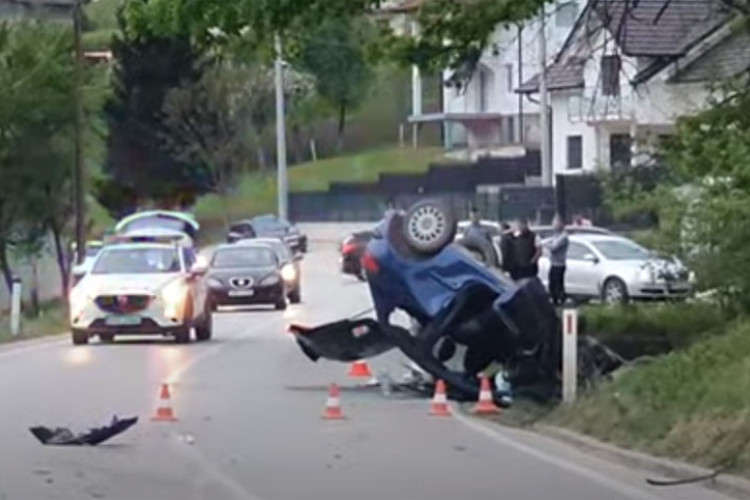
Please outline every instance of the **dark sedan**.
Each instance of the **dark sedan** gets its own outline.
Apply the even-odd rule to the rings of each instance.
[[[283,265],[272,248],[265,244],[247,244],[240,245],[222,245],[216,248],[210,261],[206,275],[207,293],[207,310],[214,310],[221,306],[235,306],[265,304],[273,305],[279,311],[287,308],[287,285],[282,275]]]
[[[308,249],[308,245],[307,236],[300,231],[299,228],[287,221],[271,214],[265,214],[248,219],[236,222],[231,225],[227,238],[227,242],[232,243],[240,240],[256,238],[279,238],[284,240],[294,252],[306,253]]]
[[[237,244],[265,244],[272,248],[276,253],[281,265],[281,270],[282,278],[286,281],[289,301],[293,304],[297,304],[301,302],[301,266],[302,254],[295,254],[283,240],[275,238],[254,238],[256,239],[242,240]]]

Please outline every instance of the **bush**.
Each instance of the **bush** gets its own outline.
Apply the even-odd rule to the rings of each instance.
[[[661,304],[637,304],[615,307],[589,306],[582,309],[581,316],[581,333],[586,333],[598,339],[627,359],[631,359],[643,355],[657,355],[686,347],[700,340],[724,330],[730,317],[721,309],[714,304],[704,303],[665,303]]]

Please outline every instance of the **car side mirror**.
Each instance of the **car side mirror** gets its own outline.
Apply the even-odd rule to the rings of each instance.
[[[583,259],[588,262],[590,262],[594,264],[596,264],[600,261],[599,260],[595,255],[591,253],[588,253],[584,255]]]

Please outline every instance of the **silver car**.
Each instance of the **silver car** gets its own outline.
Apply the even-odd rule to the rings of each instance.
[[[579,234],[570,236],[566,263],[565,284],[566,293],[573,298],[591,299],[596,298],[608,303],[625,303],[632,299],[684,299],[692,292],[694,276],[677,258],[660,256],[625,237],[610,235]],[[546,285],[549,268],[548,251],[546,249],[539,262],[539,277]]]

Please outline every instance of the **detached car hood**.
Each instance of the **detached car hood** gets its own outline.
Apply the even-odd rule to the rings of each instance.
[[[158,274],[144,274],[134,275],[112,274],[97,275],[89,274],[80,282],[78,286],[83,286],[89,295],[114,294],[143,293],[154,295],[174,280],[180,279],[181,274],[175,273],[160,273]]]

